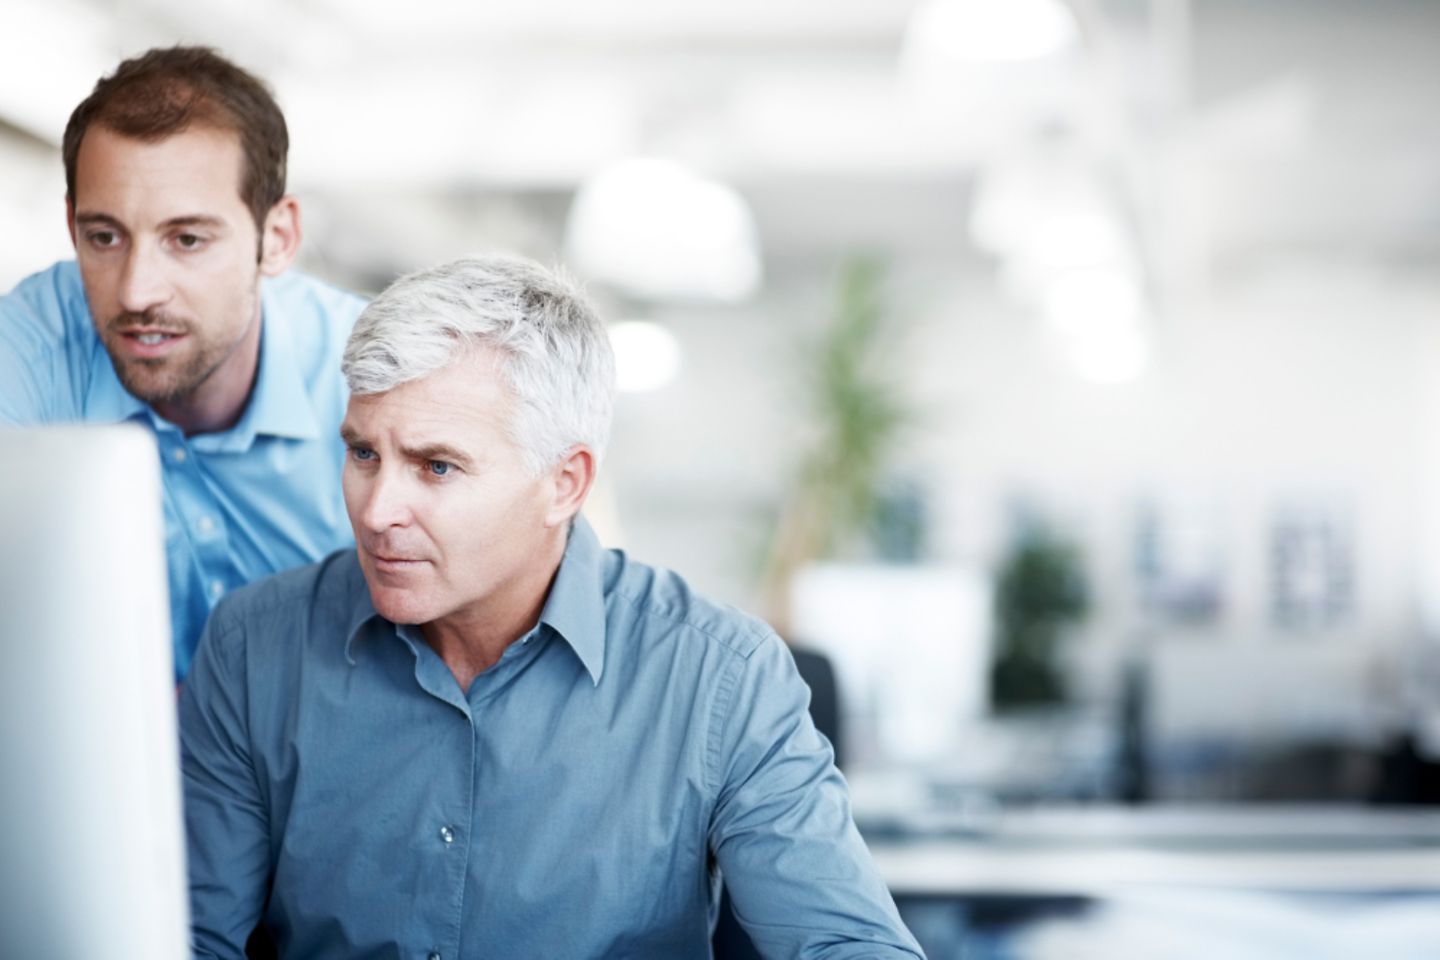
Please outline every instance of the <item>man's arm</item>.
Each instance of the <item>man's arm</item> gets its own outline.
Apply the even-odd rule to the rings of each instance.
[[[192,947],[195,957],[244,960],[246,941],[259,920],[271,881],[268,814],[250,753],[243,625],[228,617],[223,602],[208,622],[182,695],[180,713],[181,749],[191,908]]]
[[[832,761],[831,750],[813,726],[807,711],[808,692],[782,642],[771,634],[745,661],[738,661],[727,696],[721,696],[720,739],[715,758],[720,785],[709,837],[739,920],[762,955],[774,958],[916,958],[924,955],[903,924],[851,818],[847,789]]]
[[[55,419],[52,407],[61,391],[61,377],[64,373],[64,359],[56,345],[62,339],[59,316],[46,318],[42,313],[45,303],[37,303],[32,291],[17,290],[0,298],[0,424],[23,425],[39,423]],[[57,302],[51,305],[58,311]]]

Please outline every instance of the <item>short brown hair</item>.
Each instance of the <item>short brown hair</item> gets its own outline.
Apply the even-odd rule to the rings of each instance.
[[[91,94],[72,112],[62,142],[68,199],[75,201],[77,157],[84,134],[96,123],[123,136],[154,142],[181,132],[195,123],[233,131],[239,136],[244,159],[239,195],[250,211],[258,229],[262,229],[267,213],[285,193],[288,132],[284,118],[267,85],[207,47],[178,46],[155,49],[121,63],[112,74],[99,80]]]

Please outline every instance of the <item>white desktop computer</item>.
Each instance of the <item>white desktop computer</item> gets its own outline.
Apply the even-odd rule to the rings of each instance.
[[[171,960],[188,956],[187,910],[175,707],[158,460],[152,437],[139,427],[125,426],[0,429],[0,957],[58,960]]]

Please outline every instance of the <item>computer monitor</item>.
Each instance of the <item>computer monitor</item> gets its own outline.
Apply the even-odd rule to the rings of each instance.
[[[981,571],[959,566],[893,565],[823,563],[802,568],[792,583],[790,601],[790,639],[801,641],[826,654],[835,665],[852,767],[934,764],[953,758],[965,730],[987,714],[991,586]]]
[[[158,457],[151,435],[136,426],[0,429],[0,956],[64,960],[171,960],[188,956],[188,925],[175,708]]]

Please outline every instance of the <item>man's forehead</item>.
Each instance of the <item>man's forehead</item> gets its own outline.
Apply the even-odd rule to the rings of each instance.
[[[491,388],[484,377],[467,376],[448,368],[435,374],[402,384],[382,393],[352,394],[344,423],[352,430],[397,430],[409,437],[427,436],[436,441],[450,441],[474,430],[504,422],[509,407],[504,394]]]
[[[83,209],[92,198],[103,202],[119,187],[146,187],[156,200],[173,207],[176,216],[194,213],[202,203],[206,214],[223,213],[215,207],[245,209],[242,192],[245,159],[238,135],[232,130],[196,124],[161,138],[149,139],[132,137],[99,124],[85,133],[76,158],[76,204]]]

